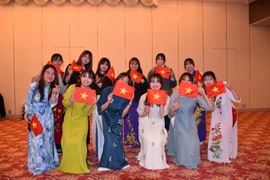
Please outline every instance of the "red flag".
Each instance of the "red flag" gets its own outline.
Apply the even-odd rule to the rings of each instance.
[[[105,75],[106,76],[113,82],[115,79],[115,72],[113,67],[110,67],[110,69],[108,71]],[[101,81],[102,81],[102,80],[101,79]]]
[[[61,74],[61,69],[53,63],[50,61],[49,60],[47,64],[49,64],[53,65],[56,69],[58,75]]]
[[[193,84],[185,82],[181,82],[180,85],[179,94],[180,96],[184,96],[192,98],[197,98],[198,94],[198,86],[197,84]]]
[[[43,128],[36,115],[37,114],[34,114],[30,122],[30,127],[33,132],[35,136],[38,136],[41,132],[42,134]]]
[[[71,65],[72,70],[78,72],[79,72],[83,70],[83,66],[81,66],[77,65],[76,61],[74,59]]]
[[[88,88],[84,88],[76,87],[75,90],[74,101],[76,102],[80,102],[88,104],[94,104],[95,102],[94,103],[94,98],[96,95],[95,90],[90,89]]]
[[[208,97],[211,98],[220,94],[222,94],[226,92],[226,87],[225,89],[224,82],[222,81],[220,81],[212,85],[208,86],[205,87],[207,94]]]
[[[143,75],[140,73],[134,70],[130,70],[130,74],[129,74],[131,78],[132,81],[138,83],[140,83],[142,78],[143,78]]]
[[[171,71],[171,69],[170,68],[160,67],[162,66],[157,66],[156,69],[156,73],[158,73],[163,77],[161,78],[169,79]]]
[[[135,89],[131,86],[130,86],[127,84],[123,82],[119,81],[117,81],[113,90],[113,94],[120,97],[130,100],[133,98],[134,93]]]
[[[164,90],[158,90],[148,89],[147,92],[147,99],[149,104],[157,104],[164,105],[166,104],[166,100],[167,92]]]
[[[194,79],[199,82],[202,83],[203,82],[202,75],[197,69],[195,76],[195,78]]]

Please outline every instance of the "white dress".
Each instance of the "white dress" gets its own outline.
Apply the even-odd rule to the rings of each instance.
[[[164,116],[168,114],[168,107],[170,102],[170,98],[171,97],[167,96],[166,104],[164,107],[164,112],[163,117],[159,117],[159,106],[154,105],[150,108],[150,112],[149,116],[139,117],[139,139],[141,146],[140,152],[137,158],[140,160],[139,165],[147,169],[152,169],[150,170],[159,169],[164,169],[169,167],[166,161],[165,146],[167,142],[167,132],[165,128]],[[147,94],[146,92],[145,94],[141,96],[138,107],[137,111],[140,116],[144,111],[144,104]]]
[[[97,109],[97,107],[94,108],[92,115],[92,133],[94,148],[96,152],[96,156],[97,156],[99,161],[100,161],[103,149],[104,141],[104,137],[102,127],[102,116],[98,114]],[[100,95],[98,95],[97,97],[97,101],[99,99]]]
[[[233,117],[232,108],[234,108],[232,101],[239,103],[242,100],[236,100],[230,90],[226,89],[226,93],[217,96],[211,99],[215,106],[215,111],[212,113],[210,130],[209,134],[208,151],[208,160],[217,162],[222,163],[230,163],[229,158],[236,158],[238,150],[238,138],[237,133],[238,129],[237,124],[237,120],[233,127]]]

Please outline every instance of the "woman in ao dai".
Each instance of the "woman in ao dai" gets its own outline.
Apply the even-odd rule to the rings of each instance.
[[[28,124],[28,126],[31,126],[30,121],[35,114],[42,126],[44,130],[38,135],[36,137],[29,127],[28,138],[28,169],[31,174],[37,175],[55,168],[59,165],[59,161],[57,152],[54,140],[54,118],[52,108],[57,104],[60,88],[55,67],[48,64],[43,67],[40,77],[38,81],[31,84],[28,91],[25,107],[25,111],[24,118]]]
[[[168,107],[170,102],[170,98],[167,94],[166,105],[159,105],[153,104],[149,105],[147,102],[147,92],[140,97],[138,108],[137,111],[139,115],[139,138],[141,146],[140,152],[138,156],[140,166],[142,166],[147,169],[164,169],[169,167],[166,161],[165,146],[167,142],[167,132],[164,126],[164,118],[168,113]],[[154,73],[149,78],[149,85],[151,89],[155,90],[159,90],[162,85],[162,78],[160,74]]]
[[[236,158],[238,150],[238,137],[237,133],[238,129],[237,118],[237,112],[232,102],[233,101],[237,103],[241,103],[241,98],[227,82],[224,85],[226,89],[226,93],[220,94],[210,99],[214,104],[215,108],[215,112],[212,112],[210,128],[209,136],[208,149],[208,160],[217,162],[230,163],[230,158]],[[203,74],[204,85],[209,86],[213,84],[217,81],[215,75],[212,71],[208,71]]]
[[[175,158],[173,161],[177,166],[181,165],[189,169],[193,169],[197,167],[200,162],[200,144],[199,137],[197,133],[197,128],[195,120],[195,117],[193,113],[197,103],[207,111],[213,111],[214,107],[210,100],[205,93],[204,88],[199,88],[198,90],[201,95],[196,98],[191,98],[183,96],[179,96],[179,93],[177,92],[172,95],[169,109],[170,109],[169,115],[172,119],[171,118],[171,122],[173,129],[173,138],[174,136],[173,142],[174,146]],[[193,83],[193,75],[187,72],[182,74],[179,80],[179,83],[184,82]]]

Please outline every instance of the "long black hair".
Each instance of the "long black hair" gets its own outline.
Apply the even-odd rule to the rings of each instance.
[[[57,85],[59,85],[59,80],[57,74],[56,67],[55,69],[54,65],[48,64],[46,64],[42,69],[40,76],[40,81],[39,79],[38,84],[36,90],[37,91],[38,91],[40,95],[40,102],[43,101],[44,97],[44,89],[46,85],[45,84],[44,75],[47,69],[52,68],[54,70],[55,76],[54,80],[50,83],[50,88],[49,92],[48,101],[50,98],[52,93],[52,89]],[[35,96],[35,91],[34,94]]]
[[[99,77],[104,75],[108,72],[111,66],[110,60],[108,58],[104,57],[102,58],[101,58],[98,64],[97,69],[95,75],[98,75]],[[101,74],[100,71],[100,66],[103,64],[106,63],[108,67],[108,68],[105,73],[105,74]]]

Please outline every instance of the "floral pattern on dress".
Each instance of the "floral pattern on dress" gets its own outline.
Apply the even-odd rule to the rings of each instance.
[[[212,137],[211,141],[212,143],[209,149],[212,153],[213,151],[213,158],[220,158],[222,153],[223,153],[223,151],[220,147],[220,143],[222,142],[222,134],[220,126],[220,123],[217,123],[211,130]]]

